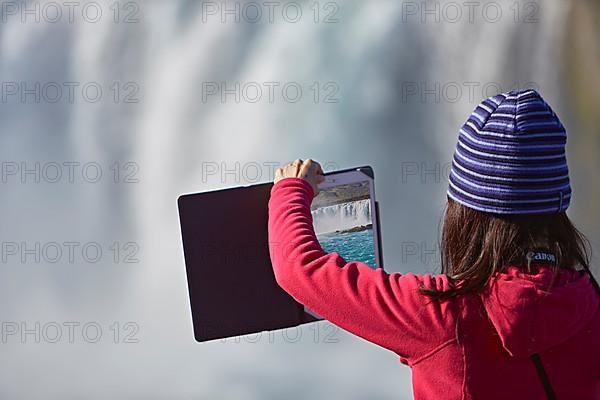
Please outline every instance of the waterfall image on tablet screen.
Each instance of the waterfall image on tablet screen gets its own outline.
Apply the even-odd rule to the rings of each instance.
[[[347,261],[362,261],[373,268],[377,268],[375,258],[373,230],[369,185],[368,181],[353,183],[319,190],[319,194],[313,199],[311,209],[315,232],[323,250],[327,252],[337,252]]]

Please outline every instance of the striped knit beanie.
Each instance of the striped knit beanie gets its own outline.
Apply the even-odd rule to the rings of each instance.
[[[566,210],[570,204],[571,190],[565,153],[566,130],[552,109],[535,90],[510,91],[490,97],[477,106],[460,131],[449,176],[448,196],[463,205],[484,212],[504,214],[539,214],[560,212]]]

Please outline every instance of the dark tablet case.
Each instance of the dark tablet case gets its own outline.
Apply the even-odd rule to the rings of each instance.
[[[195,340],[199,342],[296,326],[318,320],[304,311],[304,307],[279,287],[275,279],[270,261],[268,242],[268,203],[272,182],[250,186],[179,196],[178,204]],[[378,202],[375,202],[378,231],[379,254],[382,261]],[[370,176],[373,171],[368,167],[360,167]]]

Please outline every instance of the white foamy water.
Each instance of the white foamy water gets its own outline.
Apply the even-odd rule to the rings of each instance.
[[[362,200],[322,207],[312,211],[313,221],[316,233],[319,234],[331,232],[338,230],[347,230],[355,227],[368,225],[372,223],[370,201],[369,199]]]

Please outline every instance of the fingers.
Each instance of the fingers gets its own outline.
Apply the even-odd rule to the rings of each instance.
[[[285,176],[288,177],[295,177],[299,176],[300,171],[303,164],[303,160],[299,159],[297,159],[283,168],[287,169],[286,170],[286,172]]]
[[[316,190],[316,185],[325,181],[325,177],[321,165],[317,162],[311,159],[304,160],[300,159],[296,159],[295,161],[291,162],[284,166],[277,169],[275,173],[275,183],[280,180],[289,177],[297,177],[307,179]]]
[[[317,166],[317,170],[316,171],[318,175],[324,175],[324,171],[322,169],[321,165],[319,163],[315,162],[316,166]]]
[[[313,160],[312,165],[312,166],[314,170],[314,174],[317,185],[323,183],[326,179],[323,171],[321,166],[318,162],[314,161]]]
[[[292,168],[291,168],[295,175],[297,177],[302,168],[304,162],[300,159],[296,159],[292,164]]]
[[[321,166],[319,163],[315,162],[315,173],[316,179],[318,184],[323,183],[326,179],[326,178],[323,171]]]
[[[311,173],[314,168],[314,164],[312,160],[308,159],[302,163],[298,176],[305,178],[306,177],[310,176]]]

